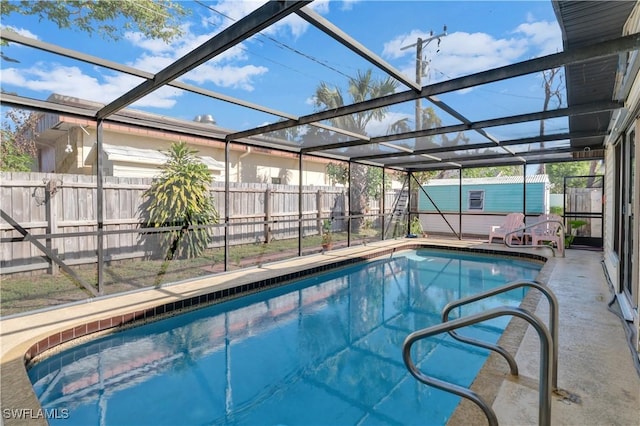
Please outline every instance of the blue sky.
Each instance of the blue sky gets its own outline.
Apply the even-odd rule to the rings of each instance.
[[[421,84],[465,75],[561,51],[561,36],[550,1],[316,1],[310,7],[409,77],[415,80],[415,48],[400,49],[415,42],[417,37],[428,38],[431,30],[438,35],[447,25],[447,35],[438,43],[434,41],[425,46],[424,59],[429,65]],[[181,81],[297,116],[314,113],[313,94],[320,81],[346,90],[349,75],[354,77],[359,70],[371,68],[369,64],[297,16],[290,16],[267,30],[183,76]],[[222,1],[181,2],[194,13],[183,23],[184,35],[170,44],[148,39],[138,33],[128,31],[122,40],[116,42],[70,30],[60,30],[49,22],[40,22],[34,17],[10,16],[1,24],[25,35],[154,73],[159,71],[263,3],[255,1]],[[2,64],[2,89],[42,100],[55,93],[107,103],[139,84],[140,79],[24,47],[11,45],[2,49],[4,54],[21,62]],[[473,121],[507,115],[542,110],[543,96],[541,75],[533,75],[463,91],[438,96]],[[242,130],[278,120],[277,116],[253,111],[166,87],[140,100],[130,107],[189,121],[199,114],[212,114],[221,127]],[[414,106],[413,102],[392,107],[384,122],[371,123],[370,134],[383,133],[388,123],[404,117],[412,118]],[[436,111],[445,124],[454,124],[455,120],[442,111]],[[387,77],[381,70],[373,69],[377,78]],[[398,90],[408,90],[400,85]]]

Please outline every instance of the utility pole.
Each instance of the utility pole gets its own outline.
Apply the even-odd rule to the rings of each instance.
[[[422,76],[424,72],[424,64],[422,56],[423,54],[423,47],[428,45],[432,40],[437,40],[439,46],[441,39],[447,35],[447,26],[444,25],[442,34],[433,35],[433,31],[430,32],[430,37],[423,40],[422,38],[418,38],[416,43],[402,47],[401,50],[404,50],[416,46],[416,81],[421,88],[422,86]],[[415,114],[415,130],[421,130],[423,125],[422,122],[422,114],[421,99],[420,97],[416,99]]]

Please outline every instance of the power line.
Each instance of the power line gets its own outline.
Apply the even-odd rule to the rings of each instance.
[[[300,51],[272,37],[259,32],[257,35],[269,40],[280,47],[303,57],[343,76],[349,79],[352,79],[352,77],[338,69],[330,65],[325,61],[319,59],[313,56]],[[196,0],[196,3],[225,18],[236,23],[235,19],[210,6],[205,4],[198,0]],[[290,67],[272,60],[269,61],[273,62],[287,68],[294,69]],[[255,53],[256,52],[251,51],[254,55],[265,58],[264,57]],[[249,49],[243,48],[248,51],[250,51]]]
[[[401,47],[400,50],[404,50],[416,46],[416,81],[420,87],[422,86],[421,82],[424,71],[424,60],[422,56],[423,48],[428,45],[431,41],[437,40],[438,46],[440,45],[441,39],[447,35],[447,26],[444,25],[442,34],[435,35],[430,30],[430,36],[425,39],[418,37],[416,43]],[[415,129],[418,130],[422,129],[422,112],[421,99],[419,96],[415,101]]]

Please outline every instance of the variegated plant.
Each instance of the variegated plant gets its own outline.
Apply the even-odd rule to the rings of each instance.
[[[167,260],[178,258],[192,258],[200,256],[206,248],[211,238],[211,228],[207,226],[218,222],[218,214],[209,191],[212,178],[208,169],[196,156],[197,151],[190,149],[185,142],[173,143],[166,154],[168,159],[162,168],[162,173],[153,182],[151,186],[144,194],[146,198],[145,207],[146,227],[165,228],[159,240],[162,257]]]

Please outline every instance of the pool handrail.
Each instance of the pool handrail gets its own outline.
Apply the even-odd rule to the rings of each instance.
[[[541,221],[521,227],[512,231],[508,232],[504,235],[504,242],[507,247],[514,248],[514,247],[521,248],[550,248],[552,251],[554,257],[556,257],[556,248],[553,247],[553,245],[540,244],[534,245],[523,245],[515,246],[510,243],[507,237],[512,234],[516,234],[530,228],[546,223],[560,223],[560,237],[564,242],[565,236],[565,227],[562,221],[554,219],[550,219]],[[562,257],[565,257],[565,253],[563,248],[562,253]]]
[[[540,342],[539,397],[539,405],[538,424],[547,426],[551,424],[551,398],[549,362],[551,357],[551,336],[545,325],[534,315],[523,309],[518,307],[502,306],[479,313],[466,316],[419,330],[407,335],[402,347],[403,359],[408,370],[418,381],[444,391],[450,392],[473,402],[481,409],[487,418],[490,426],[498,426],[497,416],[491,407],[475,392],[468,388],[429,376],[418,369],[411,358],[411,347],[415,342],[438,334],[501,316],[510,315],[519,317],[530,323],[538,334]]]
[[[557,296],[547,287],[542,284],[535,281],[523,280],[511,282],[496,288],[448,303],[443,309],[442,314],[442,321],[445,322],[449,321],[449,312],[457,307],[503,293],[521,287],[532,287],[537,289],[546,296],[549,304],[549,329],[551,337],[552,349],[552,359],[551,363],[552,375],[552,390],[558,391],[557,381],[558,369],[558,334],[559,312]],[[517,377],[518,373],[517,363],[511,354],[499,345],[485,342],[468,337],[459,335],[454,329],[447,332],[456,340],[478,346],[501,354],[507,361],[509,365],[511,374]]]

